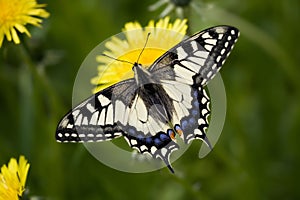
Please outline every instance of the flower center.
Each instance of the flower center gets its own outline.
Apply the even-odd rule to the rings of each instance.
[[[0,26],[5,23],[7,23],[13,21],[20,16],[20,8],[21,10],[23,5],[16,5],[19,3],[12,0],[10,1],[4,1],[0,0],[0,6],[1,10],[0,15]]]
[[[142,51],[142,49],[136,49],[125,54],[119,57],[118,58],[118,59],[128,61],[133,63],[137,62],[142,65],[142,66],[146,68],[150,67],[151,64],[164,53],[167,51],[162,49],[146,47],[143,52]],[[132,78],[133,76],[132,65],[128,63],[123,62],[116,65],[121,70],[118,70],[121,76],[121,80],[122,79]],[[137,61],[138,56],[141,54],[140,59]],[[115,62],[112,64],[115,65]]]

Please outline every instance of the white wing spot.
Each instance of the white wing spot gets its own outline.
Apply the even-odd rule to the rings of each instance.
[[[230,41],[232,39],[231,35],[230,37],[229,35],[227,39]]]
[[[214,46],[206,44],[205,46],[204,44],[205,49],[208,49],[206,50],[211,51],[213,47]]]
[[[87,108],[92,114],[95,110],[94,106],[91,105],[91,103],[88,103],[86,107],[87,107]]]
[[[141,145],[143,146],[140,146],[140,150],[143,151],[148,150],[148,149],[145,145]]]
[[[110,102],[110,100],[106,97],[104,95],[100,94],[98,97],[98,99],[102,106],[107,106]]]
[[[191,77],[195,74],[193,72],[180,66],[176,64],[174,67],[174,69],[176,73],[176,75],[184,78],[187,77]]]
[[[130,142],[132,146],[135,145],[137,145],[137,141],[135,139],[131,139]]]
[[[66,118],[62,120],[61,125],[63,127],[67,127],[69,122],[70,121]]]
[[[125,106],[122,102],[123,101],[117,100],[116,99],[115,106],[115,121],[121,121],[119,122],[124,123]]]
[[[76,118],[80,112],[80,110],[75,110],[72,112],[73,118]]]
[[[223,36],[223,34],[219,34],[218,37],[219,40],[221,40]]]
[[[225,62],[226,60],[227,59],[223,59],[221,63],[222,66]]]
[[[163,156],[164,158],[167,152],[167,149],[166,148],[162,148],[161,151],[161,152]]]
[[[201,113],[203,116],[208,113],[208,110],[204,109],[202,109]]]
[[[196,73],[198,73],[200,69],[200,66],[199,65],[194,63],[195,62],[185,61],[181,61],[182,64],[190,69]],[[189,58],[190,60],[194,60],[195,59]]]
[[[138,98],[137,101],[135,109],[137,110],[138,119],[144,122],[146,122],[148,117],[148,114],[146,106],[141,98]]]
[[[58,137],[60,138],[63,137],[62,133],[58,133]]]
[[[181,46],[177,48],[177,52],[179,57],[178,59],[180,60],[185,58],[189,55],[184,51],[183,46],[182,48]]]
[[[205,59],[201,58],[191,57],[188,59],[198,64],[199,65],[203,66],[205,62]]]
[[[71,128],[69,129],[73,128],[73,124],[69,124],[68,123],[67,128]]]
[[[195,129],[194,132],[195,135],[202,135],[202,133],[199,129]]]
[[[204,85],[206,83],[207,79],[203,78],[202,83],[201,81],[201,85]]]
[[[227,40],[224,45],[225,48],[227,48],[229,44],[229,42]]]
[[[195,41],[193,41],[190,43],[193,49],[193,51],[197,51],[198,49],[197,42]]]
[[[207,77],[210,78],[212,74],[212,71],[210,71],[207,73]]]
[[[106,120],[106,124],[113,124],[113,110],[112,105],[109,105],[107,109],[107,114],[105,122]]]
[[[88,118],[86,117],[84,117],[82,123],[82,125],[88,125]]]
[[[122,132],[115,132],[114,135],[117,136],[121,136],[122,134]]]
[[[216,45],[217,41],[216,39],[206,39],[205,42],[212,45]]]
[[[198,51],[194,53],[194,55],[199,57],[207,59],[206,58],[208,57],[209,53],[210,52],[204,51]]]
[[[92,125],[96,125],[97,124],[98,114],[99,116],[99,111],[98,111],[94,113],[91,118],[90,123]]]
[[[223,55],[224,54],[226,50],[223,48],[220,53]]]
[[[235,30],[231,30],[231,34],[234,35],[235,35]]]
[[[200,125],[205,124],[207,123],[203,120],[205,119],[200,118],[199,120],[198,118],[198,124]]]
[[[205,32],[202,36],[202,38],[206,39],[204,38],[210,38],[211,37],[208,32]]]
[[[81,125],[82,118],[82,114],[80,114],[77,119],[75,123],[75,125],[79,125],[77,126]]]
[[[170,97],[171,98],[176,101],[181,101],[182,97],[182,94],[179,92],[178,91],[173,84],[169,83],[167,83],[163,85],[164,88],[166,92]]]
[[[216,70],[217,66],[216,62],[214,65],[213,63],[212,70]]]
[[[151,149],[151,153],[154,154],[157,150],[158,149],[154,146],[152,146]]]
[[[222,27],[217,27],[215,30],[216,32],[220,34],[224,33],[224,28]]]
[[[73,137],[77,137],[77,134],[76,133],[72,133],[71,136]]]
[[[208,101],[207,100],[204,96],[201,100],[201,103],[204,104]]]
[[[98,121],[98,125],[104,125],[105,119],[105,110],[104,108],[100,114],[99,120]]]

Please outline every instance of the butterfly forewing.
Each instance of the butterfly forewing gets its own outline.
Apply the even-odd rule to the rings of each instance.
[[[60,142],[96,142],[110,140],[120,136],[125,132],[118,125],[117,121],[115,120],[118,111],[114,108],[116,107],[120,108],[117,103],[129,104],[134,94],[129,90],[133,85],[133,79],[128,79],[130,80],[123,81],[95,94],[81,103],[70,111],[60,122],[57,128],[56,133],[56,140]],[[117,98],[122,100],[120,102],[113,100]]]
[[[152,64],[149,70],[153,72],[167,70],[161,68],[167,68],[171,66],[174,70],[174,76],[170,77],[180,82],[192,85],[194,84],[199,85],[206,85],[208,81],[212,79],[222,66],[229,55],[239,35],[238,29],[228,26],[218,26],[216,27],[210,28],[200,32],[188,38],[169,50]]]

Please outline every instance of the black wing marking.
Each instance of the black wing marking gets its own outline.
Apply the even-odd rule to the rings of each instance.
[[[118,111],[115,110],[114,98],[119,98],[123,101],[128,104],[131,100],[134,94],[130,90],[133,86],[133,81],[134,80],[130,79],[114,85],[95,94],[84,101],[70,111],[60,122],[57,128],[56,133],[56,140],[59,142],[94,142],[110,140],[120,136],[124,134],[124,130],[120,128],[115,120],[115,116]],[[115,96],[116,93],[119,96]]]

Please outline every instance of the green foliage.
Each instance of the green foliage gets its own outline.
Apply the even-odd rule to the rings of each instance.
[[[242,35],[221,72],[226,89],[227,97],[227,117],[222,134],[213,151],[205,159],[198,160],[199,142],[194,142],[189,150],[173,164],[177,173],[173,175],[166,169],[144,174],[131,174],[117,171],[102,164],[89,154],[81,144],[59,144],[53,139],[58,121],[71,107],[72,88],[77,71],[86,55],[99,43],[111,35],[119,33],[126,22],[136,20],[145,25],[148,20],[157,18],[162,9],[150,13],[146,7],[155,2],[127,0],[103,1],[89,0],[85,1],[51,0],[46,8],[52,15],[44,21],[42,30],[31,26],[32,38],[22,38],[22,45],[5,42],[0,50],[0,110],[0,163],[7,163],[10,157],[17,157],[21,154],[25,155],[31,165],[27,185],[31,194],[51,199],[184,199],[299,199],[300,195],[297,182],[300,178],[300,153],[299,149],[300,113],[299,99],[300,89],[299,49],[298,44],[300,32],[299,21],[300,5],[298,0],[274,1],[203,1],[216,5],[208,11],[199,5],[198,10],[191,8],[188,16],[191,32],[196,32],[204,28],[219,24],[228,24],[238,27]]]

